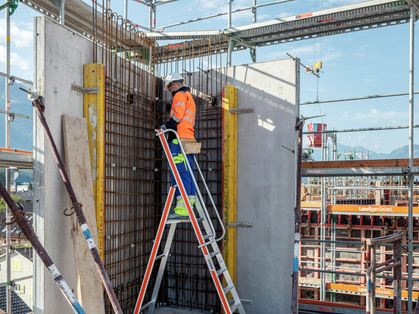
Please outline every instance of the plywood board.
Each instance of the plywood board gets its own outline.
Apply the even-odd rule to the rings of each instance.
[[[66,166],[66,168],[78,201],[83,205],[83,211],[93,239],[97,239],[97,232],[92,180],[87,128],[86,119],[78,117],[71,117],[67,115],[62,115],[62,121]],[[97,313],[104,314],[104,309],[103,291],[100,277],[95,265],[88,246],[81,229],[76,220],[76,215],[72,215],[72,233],[77,282],[77,296],[85,311],[90,314]]]

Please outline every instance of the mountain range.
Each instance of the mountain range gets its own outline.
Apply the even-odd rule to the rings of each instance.
[[[354,152],[358,154],[362,152],[364,154],[368,154],[370,159],[400,159],[409,157],[409,146],[407,145],[401,147],[394,150],[388,154],[382,153],[377,153],[373,151],[361,146],[357,146],[353,147],[341,144],[337,145],[338,150],[338,154],[343,154],[344,152],[348,153],[350,152]],[[312,156],[315,161],[321,161],[321,150],[315,150]],[[419,145],[415,144],[414,147],[414,158],[419,158]],[[343,155],[338,159],[343,161]],[[360,159],[359,156],[355,159]]]

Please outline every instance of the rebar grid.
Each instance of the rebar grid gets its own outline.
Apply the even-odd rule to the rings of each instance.
[[[163,80],[167,74],[175,72],[184,75],[185,85],[190,87],[197,107],[195,133],[196,140],[202,143],[202,151],[197,158],[212,194],[218,211],[222,215],[222,113],[221,102],[223,82],[220,37],[208,39],[210,49],[189,42],[174,46],[173,57],[157,58],[161,49],[135,26],[109,10],[104,0],[101,5],[95,4],[94,16],[105,33],[95,33],[93,49],[94,61],[104,63],[106,72],[105,89],[105,143],[103,233],[103,255],[106,269],[124,313],[132,313],[147,264],[170,182],[168,165],[154,131],[156,127],[168,120],[173,95],[163,91]],[[184,222],[178,226],[159,296],[160,302],[177,306],[220,312],[221,306],[192,227]],[[112,312],[109,302],[105,296],[106,313]],[[221,231],[213,212],[215,230]],[[155,273],[152,274],[150,287],[154,286]],[[210,206],[207,196],[203,193],[204,201]],[[198,181],[199,186],[203,192],[202,182]],[[147,294],[144,301],[151,297]]]

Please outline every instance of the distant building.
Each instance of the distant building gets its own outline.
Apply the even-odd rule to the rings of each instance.
[[[33,191],[18,191],[20,192],[16,192],[15,195],[21,198],[26,202],[30,202],[33,201]]]
[[[18,225],[15,223],[11,225],[11,239],[12,245],[16,246],[20,243],[24,242],[27,240],[25,236],[21,231]],[[2,222],[6,216],[4,211],[0,213],[0,255],[6,252],[6,248],[2,246],[6,243],[6,226]],[[25,212],[25,216],[32,227],[33,221],[33,203],[29,202],[23,203],[16,203],[21,210]]]
[[[31,309],[33,305],[33,278],[20,281],[16,281],[12,293],[14,293],[26,304],[25,308],[18,299],[13,300],[12,296],[12,307],[14,306],[16,310],[12,309],[12,314],[19,313],[30,313],[33,311]],[[33,262],[24,255],[20,253],[16,250],[15,252],[11,254],[11,263],[12,271],[11,276],[12,280],[21,278],[29,276],[33,276]],[[6,254],[0,256],[0,282],[7,282]],[[0,302],[0,309],[5,311],[5,303],[3,308],[1,301]],[[0,299],[1,300],[5,300],[5,296],[6,295],[2,296],[0,291]],[[26,253],[34,249],[31,248],[26,250]]]
[[[30,182],[26,182],[16,181],[14,183],[14,187],[15,189],[14,190],[16,193],[22,191],[28,191],[29,183]]]

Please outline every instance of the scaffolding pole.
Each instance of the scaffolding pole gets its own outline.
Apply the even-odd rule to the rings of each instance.
[[[414,71],[414,29],[415,11],[413,5],[410,8],[410,51],[409,74],[409,169],[413,169],[413,154],[414,120]],[[413,191],[414,175],[410,173],[409,176],[409,188],[408,197],[409,201],[408,222],[408,313],[412,314],[412,290],[413,286],[412,282],[413,262],[412,252],[413,250]]]
[[[6,39],[5,37],[6,43],[5,45],[6,49],[6,71],[7,77],[5,80],[5,109],[8,113],[5,117],[6,121],[5,126],[5,132],[6,136],[5,141],[5,145],[7,149],[10,149],[10,91],[9,76],[10,78],[10,20],[9,7],[7,7],[5,11],[6,27]],[[9,283],[11,282],[11,226],[7,224],[6,229],[6,242],[7,246],[6,251],[6,269],[7,267],[6,281]],[[9,284],[6,288],[6,314],[12,314],[11,297],[11,290],[12,286]],[[5,174],[5,178],[6,190],[10,193],[10,169],[6,169]],[[10,208],[6,203],[6,221],[10,223]]]
[[[231,61],[232,55],[232,42],[231,37],[229,37],[228,41],[228,45],[227,62],[227,66],[231,66],[232,65]],[[228,0],[228,28],[231,28],[232,22],[232,1],[234,0]]]

